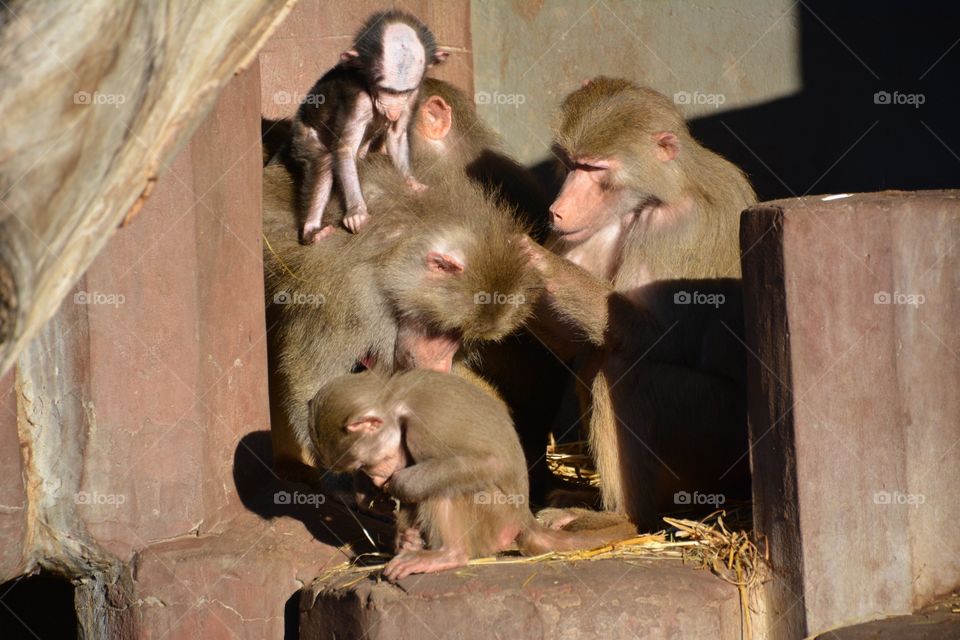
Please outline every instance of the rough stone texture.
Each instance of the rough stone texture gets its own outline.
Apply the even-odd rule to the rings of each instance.
[[[302,638],[367,638],[374,640],[409,638],[558,638],[709,638],[713,640],[740,639],[740,609],[737,589],[707,572],[683,565],[678,561],[628,561],[604,560],[591,562],[516,564],[470,567],[454,572],[410,577],[399,582],[402,588],[368,579],[347,587],[317,582],[304,592],[300,602]]]
[[[348,3],[331,3],[320,0],[301,0],[260,51],[262,74],[262,116],[271,119],[285,118],[294,115],[299,103],[319,77],[338,62],[340,53],[351,46],[354,35],[370,14],[376,11],[397,8],[413,13],[430,27],[440,45],[451,51],[450,57],[441,65],[430,71],[431,76],[450,81],[471,94],[473,81],[469,0],[445,0],[441,2],[414,0],[401,4],[380,0],[360,0]]]
[[[886,615],[911,612],[960,584],[960,539],[952,533],[960,513],[960,395],[960,334],[956,330],[956,310],[960,304],[960,263],[954,250],[960,241],[960,191],[863,194],[829,201],[814,197],[765,203],[745,213],[741,230],[748,345],[755,356],[749,363],[750,413],[756,530],[768,537],[776,579],[767,586],[768,621],[774,637],[790,638]]]
[[[122,505],[90,501],[79,509],[91,532],[109,552],[128,559],[134,547],[194,531],[215,531],[243,511],[231,478],[234,450],[243,434],[268,428],[267,400],[263,380],[266,363],[264,332],[259,212],[261,197],[257,173],[260,156],[257,135],[259,74],[255,68],[230,83],[211,116],[178,157],[138,218],[112,241],[87,272],[82,284],[86,297],[114,296],[123,303],[85,305],[89,330],[89,379],[93,436],[87,448],[81,490],[90,495],[125,496]]]
[[[267,526],[252,513],[232,520],[224,532],[198,538],[183,538],[150,546],[138,552],[136,586],[142,618],[142,638],[279,638],[288,624],[285,614],[286,603],[304,584],[308,583],[331,558],[330,550],[314,540],[303,525],[288,518],[279,519]]]

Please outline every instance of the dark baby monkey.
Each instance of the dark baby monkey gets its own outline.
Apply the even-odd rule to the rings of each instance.
[[[523,554],[534,555],[551,551],[590,548],[635,534],[635,527],[623,522],[604,529],[572,532],[549,529],[538,523],[529,509],[527,470],[524,455],[506,405],[492,394],[456,376],[418,368],[388,377],[373,371],[342,376],[325,385],[309,403],[310,435],[316,457],[330,470],[363,473],[399,501],[396,553],[383,572],[392,581],[411,574],[436,572],[463,566],[470,558],[494,554],[516,544]]]
[[[394,165],[414,188],[423,188],[413,177],[410,164],[408,128],[424,74],[429,67],[443,61],[449,54],[438,49],[433,35],[418,18],[400,11],[385,11],[372,15],[358,33],[352,48],[341,55],[341,62],[319,79],[301,105],[293,121],[290,154],[302,171],[299,198],[301,220],[300,242],[309,244],[325,237],[333,229],[323,215],[336,177],[347,211],[342,223],[351,232],[358,232],[369,218],[358,175],[357,160],[365,156],[373,139],[383,136],[385,148]]]

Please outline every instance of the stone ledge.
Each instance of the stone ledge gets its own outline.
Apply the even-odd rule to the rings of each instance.
[[[341,588],[337,582],[315,582],[303,591],[300,606],[300,638],[362,637],[372,640],[419,637],[484,638],[709,638],[719,640],[740,638],[740,608],[737,588],[706,572],[673,560],[643,561],[598,560],[592,561],[475,566],[452,572],[405,578],[399,587],[370,579]]]

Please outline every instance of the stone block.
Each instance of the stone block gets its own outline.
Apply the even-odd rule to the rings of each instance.
[[[844,197],[809,197],[764,203],[744,213],[741,227],[748,358],[749,413],[756,531],[767,538],[777,579],[768,584],[766,596],[772,637],[794,638],[837,626],[918,609],[960,584],[960,539],[953,532],[960,515],[960,336],[955,323],[960,307],[960,191],[861,193]]]
[[[396,586],[370,578],[345,587],[319,581],[304,590],[301,602],[301,638],[364,638],[384,640],[419,637],[472,639],[507,638],[601,638],[707,638],[719,640],[740,639],[740,611],[738,589],[705,571],[683,565],[678,561],[637,561],[601,560],[581,562],[548,562],[475,566],[440,574],[409,576]]]

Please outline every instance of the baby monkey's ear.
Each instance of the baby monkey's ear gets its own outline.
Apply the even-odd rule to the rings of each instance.
[[[449,56],[450,52],[442,49],[438,49],[434,55],[432,60],[428,66],[432,66],[443,63]]]
[[[359,64],[359,55],[358,50],[352,49],[342,52],[340,55],[340,60],[345,63],[351,66],[355,66]]]
[[[382,419],[374,415],[368,415],[347,424],[345,428],[347,432],[357,433],[363,435],[372,434],[381,428],[383,424]]]

